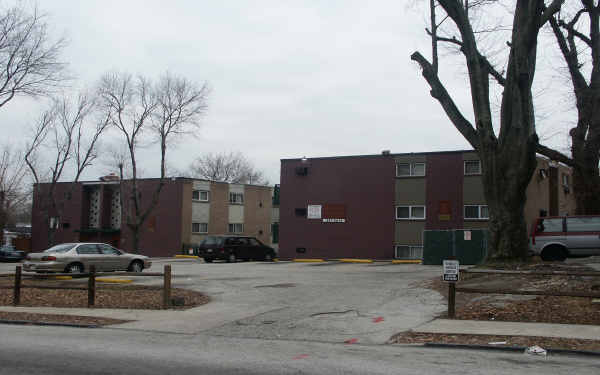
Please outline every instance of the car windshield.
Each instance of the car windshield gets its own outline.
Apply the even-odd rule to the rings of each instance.
[[[44,253],[63,253],[68,251],[75,247],[76,244],[59,244],[61,245],[56,245],[44,251]]]

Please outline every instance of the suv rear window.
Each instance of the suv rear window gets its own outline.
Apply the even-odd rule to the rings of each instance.
[[[214,247],[222,246],[223,242],[223,238],[222,237],[212,236],[207,236],[202,243],[202,246],[216,246]]]

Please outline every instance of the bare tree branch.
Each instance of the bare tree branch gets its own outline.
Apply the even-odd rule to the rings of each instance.
[[[255,168],[253,164],[240,152],[232,153],[224,153],[209,153],[199,157],[195,160],[189,168],[191,172],[191,177],[223,182],[249,184],[260,184],[265,185],[269,183],[265,178],[263,173]]]

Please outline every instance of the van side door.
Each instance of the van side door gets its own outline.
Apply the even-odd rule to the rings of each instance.
[[[540,251],[544,249],[547,245],[556,244],[562,245],[568,248],[568,246],[565,242],[564,222],[564,218],[560,217],[548,218],[539,218],[535,232],[536,248]]]
[[[573,255],[593,255],[600,254],[600,216],[596,217],[590,216],[588,217],[566,217],[566,223],[567,231],[566,233],[568,248]]]

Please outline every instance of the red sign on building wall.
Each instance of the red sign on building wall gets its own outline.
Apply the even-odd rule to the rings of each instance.
[[[323,222],[329,222],[346,223],[346,206],[342,204],[324,204],[322,214]]]

